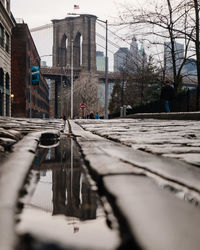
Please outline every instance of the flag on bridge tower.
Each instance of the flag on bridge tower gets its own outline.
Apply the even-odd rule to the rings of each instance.
[[[79,9],[79,5],[74,5],[74,9]]]

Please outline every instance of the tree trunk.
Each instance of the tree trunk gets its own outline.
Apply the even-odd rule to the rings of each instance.
[[[199,109],[199,105],[200,91],[200,44],[199,37],[200,39],[199,34],[199,5],[198,0],[193,0],[194,2],[195,13],[196,27],[195,26],[196,32],[196,40],[195,44],[196,52],[196,59],[197,63],[196,61],[197,67],[197,77],[198,83],[197,87],[196,100],[196,108],[197,112]]]

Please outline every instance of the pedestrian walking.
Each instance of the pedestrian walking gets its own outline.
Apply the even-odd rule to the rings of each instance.
[[[171,111],[170,108],[170,103],[171,101],[174,97],[174,88],[168,83],[164,85],[161,90],[161,94],[160,99],[163,100],[164,100],[165,110],[166,112],[170,112]]]
[[[92,111],[91,110],[89,117],[89,119],[94,119],[94,115]]]
[[[99,116],[98,111],[95,116],[95,119],[100,119],[100,114]]]
[[[63,115],[64,127],[65,130],[66,120],[66,115]]]

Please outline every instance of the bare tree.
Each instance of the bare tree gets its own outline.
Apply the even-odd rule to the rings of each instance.
[[[89,73],[81,73],[79,79],[74,82],[74,115],[76,116],[80,116],[81,111],[80,106],[80,104],[84,103],[86,106],[86,110],[89,114],[90,111],[96,112],[100,112],[100,110],[98,98],[97,93],[98,95],[98,78],[93,75]]]
[[[137,66],[137,70],[135,72],[135,66],[133,63],[131,69],[131,63],[128,63],[119,69],[120,76],[118,82],[114,86],[109,105],[109,112],[114,113],[119,112],[121,106],[130,106],[132,107],[146,103],[154,100],[153,95],[159,92],[160,94],[160,84],[158,74],[158,69],[155,67],[151,55],[147,60],[143,53],[142,57]],[[159,94],[157,97],[158,98]]]
[[[196,22],[195,28],[196,34],[195,41],[196,55],[197,67],[197,71],[198,83],[197,90],[196,105],[196,109],[199,110],[200,96],[200,46],[199,42],[200,44],[199,25],[200,25],[199,20],[199,11],[200,5],[198,0],[193,0],[194,5],[195,17],[195,24]]]
[[[133,29],[138,29],[138,25],[143,31],[143,36],[147,36],[150,41],[154,44],[163,44],[163,41],[167,39],[170,41],[170,49],[172,65],[173,76],[173,80],[175,91],[176,93],[180,85],[182,77],[181,72],[185,62],[187,58],[188,49],[191,41],[191,35],[194,29],[188,25],[182,26],[187,17],[190,9],[184,9],[184,4],[180,1],[167,0],[163,0],[160,5],[156,4],[154,7],[142,8],[138,9],[134,7],[130,9],[125,11],[121,16],[122,23],[129,23]],[[177,65],[177,53],[175,44],[178,39],[185,39],[185,46],[184,55],[182,59],[181,64]],[[183,30],[183,26],[187,32],[190,36],[183,36],[184,32],[180,35],[179,30]],[[152,40],[152,36],[156,36],[156,42]],[[159,41],[159,37],[162,41]]]

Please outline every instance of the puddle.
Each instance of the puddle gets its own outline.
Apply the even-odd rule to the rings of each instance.
[[[96,186],[88,177],[87,171],[80,160],[80,156],[78,151],[72,138],[61,138],[58,147],[48,148],[39,148],[31,172],[29,179],[29,184],[26,188],[28,191],[28,195],[24,196],[22,200],[24,204],[24,208],[19,216],[19,222],[17,225],[17,233],[21,236],[29,234],[38,242],[46,242],[43,244],[58,244],[61,248],[52,248],[38,247],[38,245],[30,242],[20,248],[33,250],[42,249],[89,249],[93,250],[97,249],[108,250],[116,249],[120,244],[119,234],[117,229],[112,229],[107,226],[105,213],[101,202],[96,191]]]

